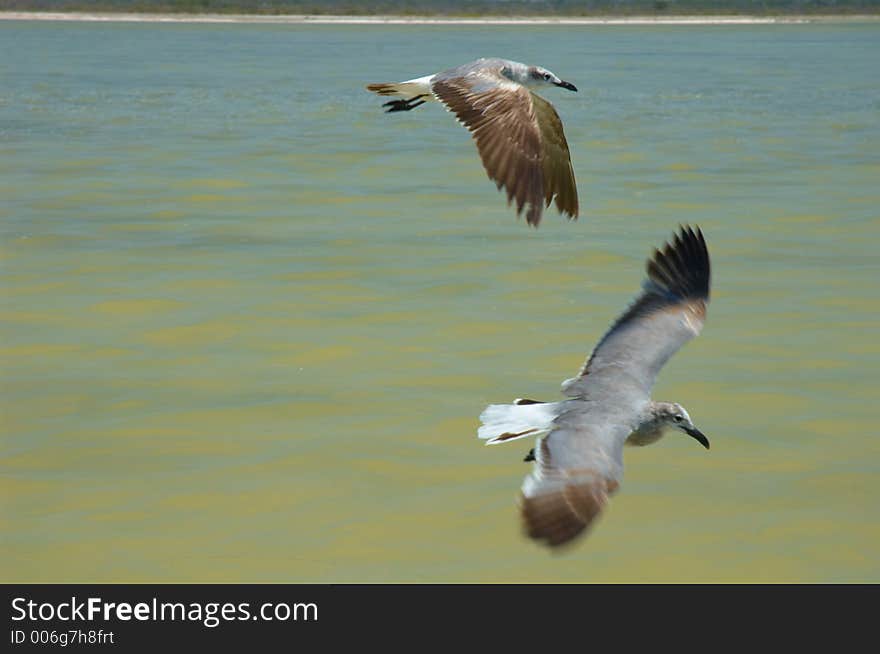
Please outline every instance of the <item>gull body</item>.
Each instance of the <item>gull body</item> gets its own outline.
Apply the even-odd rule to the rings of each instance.
[[[647,275],[642,292],[601,339],[575,378],[563,381],[562,390],[567,399],[549,403],[519,398],[509,405],[490,405],[482,414],[478,437],[493,445],[529,437],[537,437],[537,445],[524,460],[536,462],[521,488],[520,511],[527,536],[552,547],[569,543],[588,529],[623,479],[623,445],[645,446],[658,441],[670,428],[689,435],[708,449],[710,441],[697,429],[687,411],[679,403],[653,401],[650,396],[657,374],[666,362],[682,345],[701,332],[709,299],[710,263],[703,232],[684,227],[662,251],[656,251],[647,263]]]
[[[367,84],[367,89],[382,96],[400,98],[384,103],[388,113],[409,111],[429,101],[441,101],[473,135],[486,172],[499,188],[506,188],[509,203],[516,201],[517,216],[525,210],[527,223],[536,227],[540,222],[544,208],[554,201],[559,212],[573,219],[578,215],[577,189],[568,146],[561,121],[552,104],[533,91],[553,86],[575,91],[576,87],[545,68],[497,58],[485,58],[444,71],[396,83]]]

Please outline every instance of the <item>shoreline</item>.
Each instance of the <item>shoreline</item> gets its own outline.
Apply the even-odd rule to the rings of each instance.
[[[101,22],[200,23],[292,24],[339,25],[585,25],[730,25],[880,22],[880,15],[868,14],[751,16],[741,15],[712,15],[573,17],[533,16],[511,17],[496,16],[478,17],[413,16],[303,15],[215,14],[100,12],[46,12],[0,11],[0,20],[19,20]]]

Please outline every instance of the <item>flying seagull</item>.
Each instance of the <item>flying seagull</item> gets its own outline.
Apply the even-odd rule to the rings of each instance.
[[[515,200],[519,216],[527,204],[526,218],[529,225],[539,226],[544,208],[554,200],[558,211],[573,220],[578,214],[578,195],[568,147],[561,120],[551,104],[532,90],[553,85],[577,92],[576,86],[563,80],[547,69],[498,58],[484,58],[446,71],[398,83],[369,84],[366,88],[380,95],[401,98],[384,103],[386,113],[409,111],[432,99],[442,102],[472,134],[487,173],[499,189],[506,188],[509,204]]]
[[[704,323],[710,288],[710,263],[706,242],[699,228],[682,227],[673,240],[647,260],[647,275],[642,292],[602,338],[576,377],[562,383],[562,392],[568,399],[549,403],[519,399],[512,404],[488,406],[482,414],[478,437],[493,445],[533,436],[539,439],[525,460],[536,462],[521,487],[520,511],[527,536],[552,547],[564,545],[588,529],[623,479],[623,444],[644,446],[659,441],[667,427],[687,433],[708,449],[710,441],[695,427],[687,411],[679,403],[651,401],[650,394],[659,370],[680,347],[700,333]]]

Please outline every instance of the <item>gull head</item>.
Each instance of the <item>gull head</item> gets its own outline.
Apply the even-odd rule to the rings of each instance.
[[[692,420],[687,411],[679,403],[657,403],[658,416],[661,420],[664,426],[679,430],[695,439],[707,449],[711,448],[708,438],[694,425]]]
[[[577,88],[572,84],[561,79],[552,72],[544,68],[536,66],[529,66],[527,80],[523,83],[531,88],[546,86],[555,86],[567,89],[573,91],[577,91]]]

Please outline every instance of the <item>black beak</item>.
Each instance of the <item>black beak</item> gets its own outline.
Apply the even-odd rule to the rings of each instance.
[[[577,92],[578,90],[574,85],[568,82],[564,81],[560,81],[559,83],[555,84],[556,86],[567,89],[571,91]]]
[[[709,441],[705,435],[696,428],[691,428],[685,427],[684,429],[688,435],[692,437],[705,447],[707,450],[710,449],[710,445]]]

